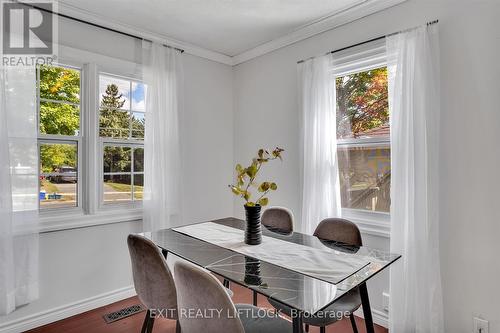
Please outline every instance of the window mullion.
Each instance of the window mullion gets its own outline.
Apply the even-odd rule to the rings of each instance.
[[[100,174],[97,156],[100,152],[98,140],[98,129],[99,125],[98,116],[98,87],[97,68],[96,64],[91,63],[84,66],[84,91],[85,95],[84,98],[85,102],[82,112],[84,115],[84,135],[85,139],[84,150],[84,167],[83,183],[85,187],[84,194],[85,198],[84,203],[84,209],[87,214],[95,214],[98,206],[98,198],[96,194],[98,191],[98,182]]]

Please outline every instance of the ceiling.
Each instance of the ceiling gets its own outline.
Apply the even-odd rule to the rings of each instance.
[[[368,0],[141,0],[59,0],[60,3],[106,19],[114,23],[126,25],[150,33],[185,42],[232,57],[238,55],[270,41],[284,36],[321,21],[352,7],[364,3]]]

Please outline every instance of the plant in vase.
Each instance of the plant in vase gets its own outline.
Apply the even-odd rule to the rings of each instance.
[[[252,159],[251,165],[245,168],[239,164],[236,165],[236,184],[228,185],[233,193],[245,200],[245,209],[247,226],[245,232],[245,243],[251,245],[256,245],[261,243],[262,237],[260,222],[261,207],[267,205],[269,201],[267,195],[272,191],[277,191],[277,186],[276,182],[266,181],[260,183],[256,181],[257,176],[263,165],[273,160],[282,160],[282,155],[283,149],[277,147],[271,152],[264,149],[259,149],[256,157]],[[257,189],[257,198],[254,202],[252,199],[252,192]]]

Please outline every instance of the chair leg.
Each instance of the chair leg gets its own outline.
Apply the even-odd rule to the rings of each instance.
[[[309,331],[309,324],[305,324],[305,332],[308,333]]]
[[[322,326],[321,328],[320,326],[320,333],[326,333],[326,327]]]
[[[141,333],[146,333],[147,329],[149,325],[150,315],[150,310],[148,309],[146,313],[144,321],[141,329]]]
[[[353,333],[358,333],[358,331],[355,319],[353,314],[352,314],[348,317],[350,317],[350,321],[353,329]]]
[[[253,291],[253,305],[256,306],[257,306],[258,298],[257,300],[258,295],[256,291]]]
[[[229,280],[225,279],[223,281],[223,285],[224,287],[229,289],[230,288],[230,284]]]
[[[155,317],[151,317],[149,320],[149,324],[148,326],[147,333],[152,333],[155,319]]]
[[[176,333],[181,333],[181,329],[179,320],[177,320],[176,323]]]

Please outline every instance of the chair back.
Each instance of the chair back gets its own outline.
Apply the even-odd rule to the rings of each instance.
[[[175,263],[174,274],[177,286],[179,315],[179,320],[182,333],[198,333],[202,332],[211,333],[222,332],[241,333],[245,333],[242,323],[238,317],[235,306],[219,280],[206,271],[186,261],[179,261]],[[203,314],[203,316],[196,316],[197,312]]]
[[[150,240],[142,236],[132,234],[128,236],[127,242],[130,254],[134,284],[137,295],[143,304],[149,309],[165,309],[167,317],[171,319],[177,319],[177,295],[173,277],[159,248]]]
[[[261,223],[265,226],[273,229],[277,229],[284,232],[289,233],[293,232],[293,216],[292,212],[288,209],[283,207],[271,207],[266,209],[262,215],[261,219]]]
[[[360,231],[356,224],[348,220],[339,218],[327,218],[320,222],[315,231],[314,236],[324,240],[334,241],[356,246],[362,246],[362,239]]]

